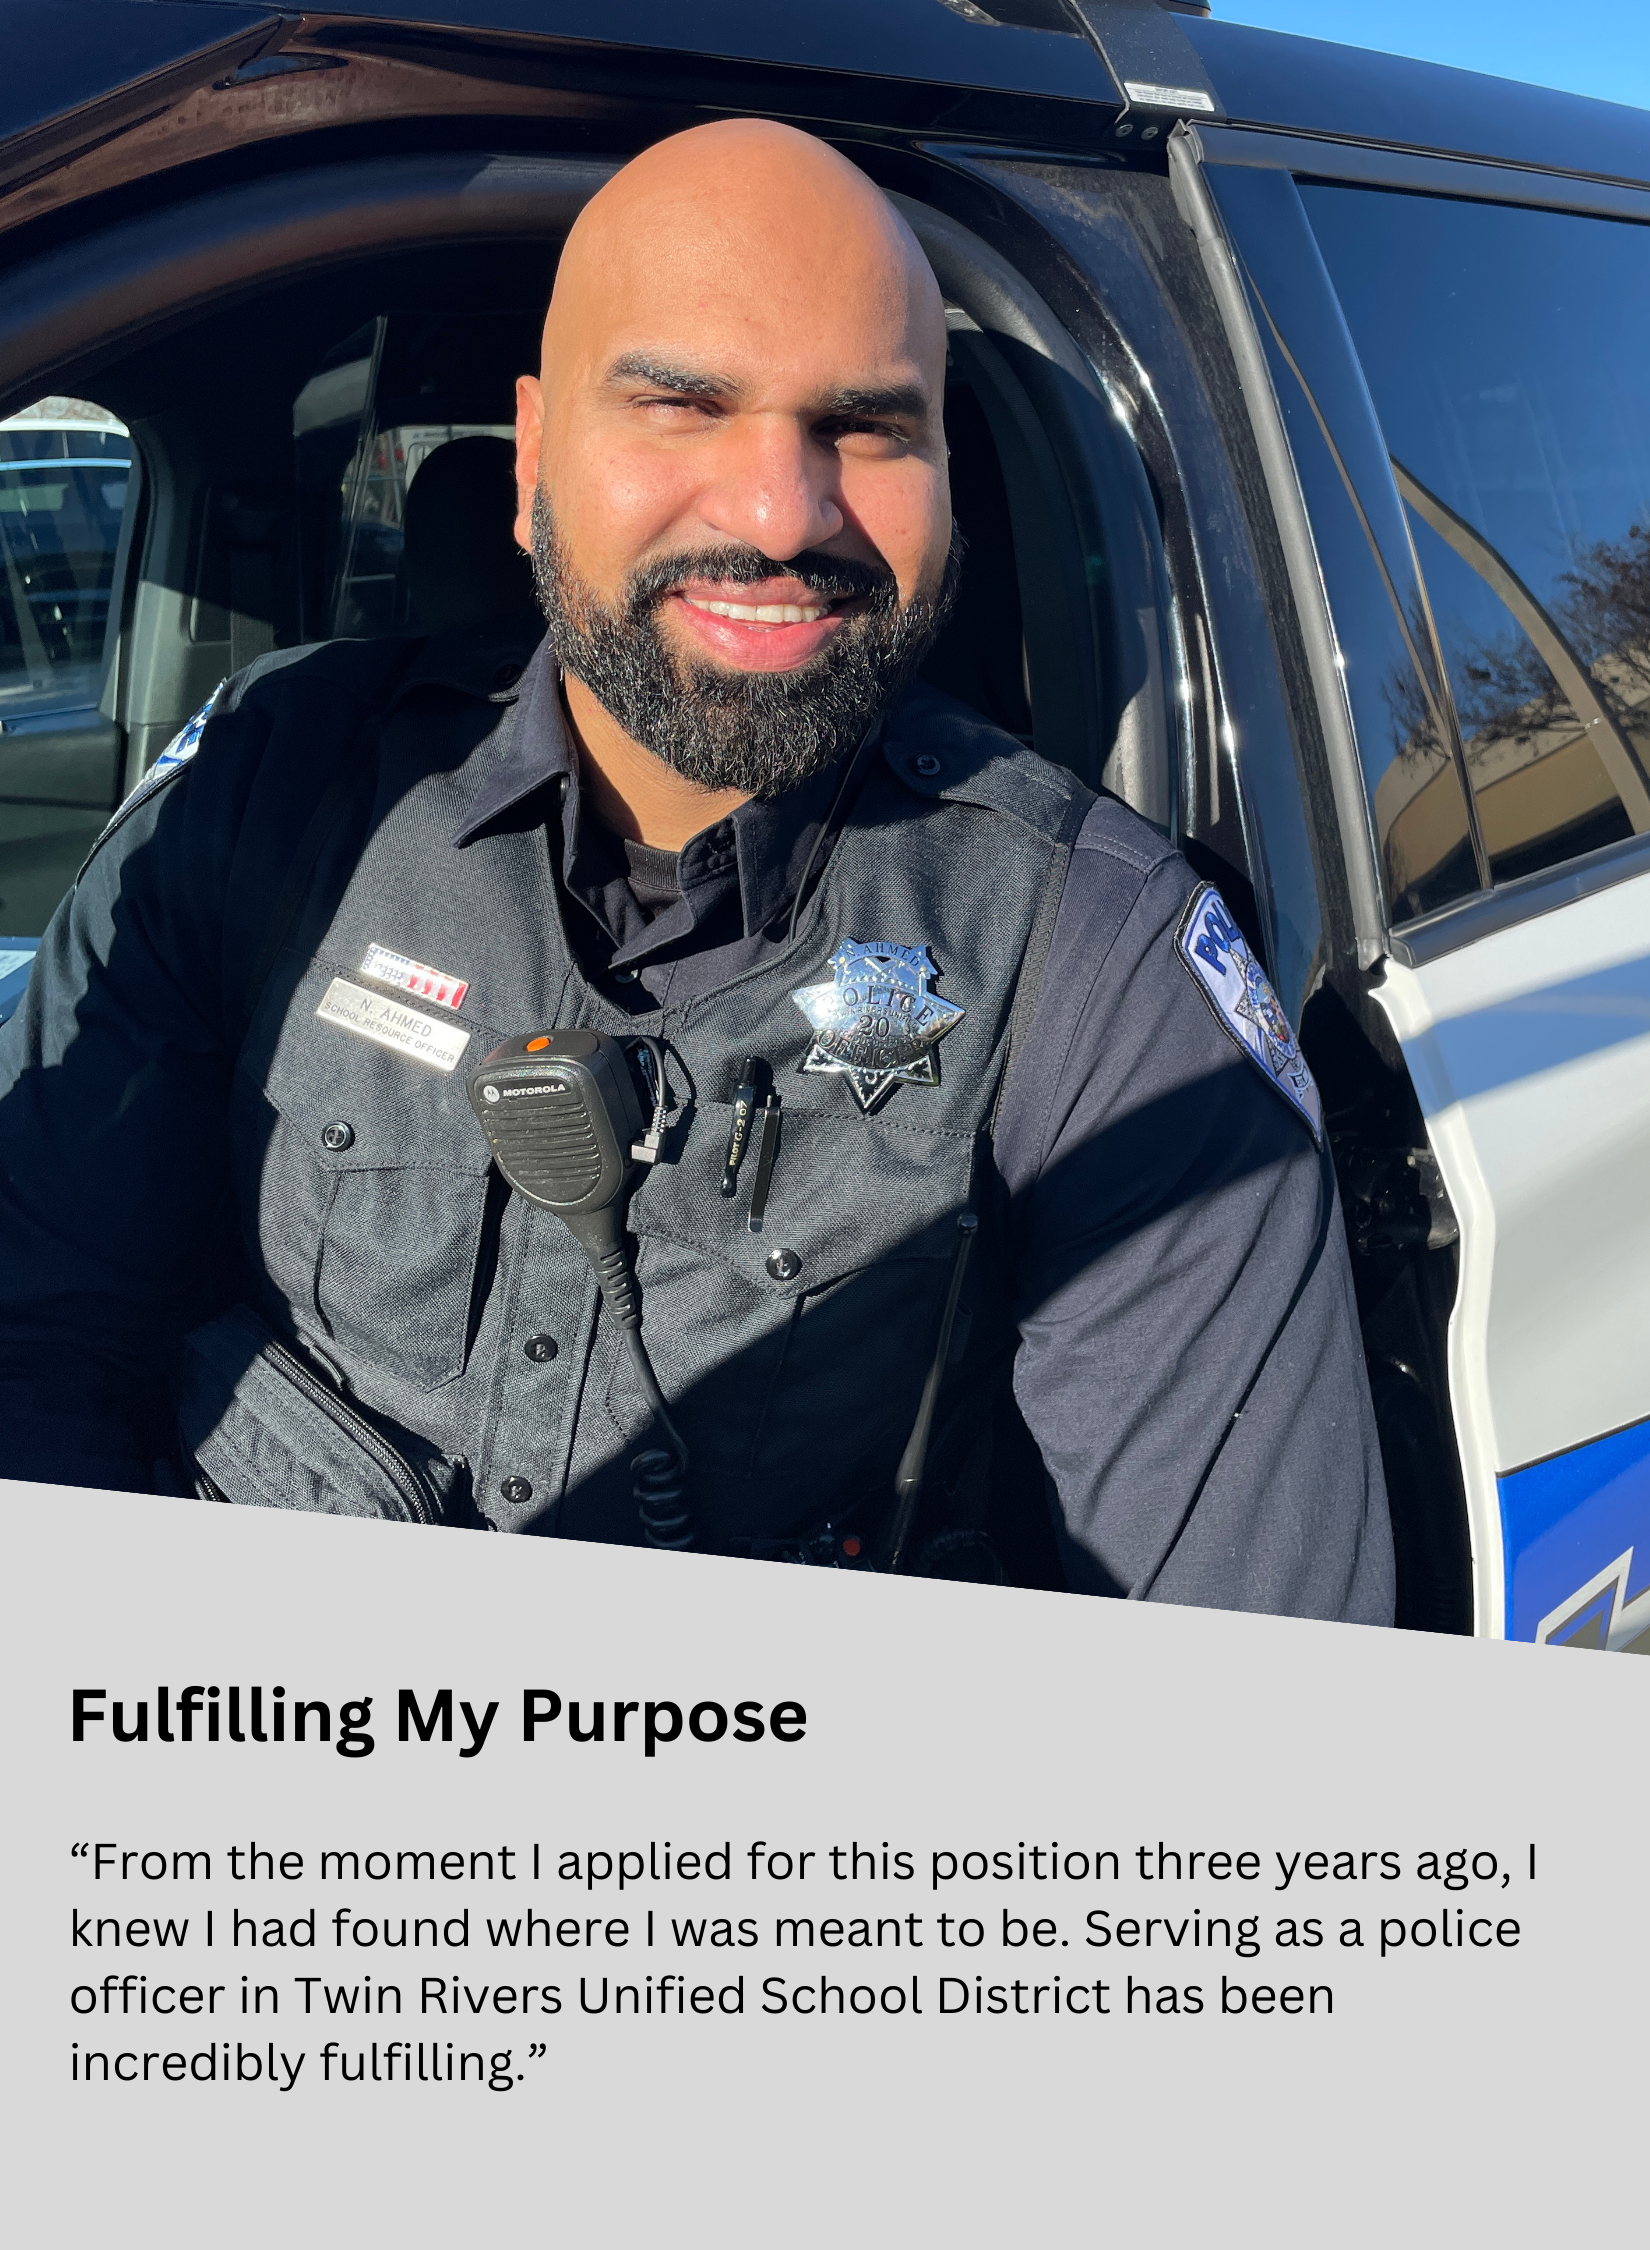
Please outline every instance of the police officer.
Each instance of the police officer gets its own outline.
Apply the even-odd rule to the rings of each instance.
[[[823,143],[754,120],[695,128],[635,159],[583,211],[560,262],[539,377],[519,384],[519,525],[550,632],[523,670],[473,632],[282,653],[237,676],[119,813],[45,938],[26,1004],[0,1037],[0,1469],[16,1476],[623,1542],[642,1539],[630,1464],[654,1417],[578,1243],[499,1178],[466,1093],[478,1061],[511,1036],[581,1025],[663,1055],[663,1136],[627,1210],[651,1362],[693,1459],[688,1504],[703,1548],[853,1564],[886,1559],[895,1477],[953,1297],[910,1567],[987,1577],[1006,1548],[1013,1573],[1086,1592],[1378,1622],[1392,1617],[1392,1559],[1381,1473],[1317,1093],[1278,1005],[1220,901],[1150,827],[910,679],[945,615],[956,570],[943,439],[944,307],[915,241],[878,191]],[[1058,1565],[1035,1560],[1046,1491]]]

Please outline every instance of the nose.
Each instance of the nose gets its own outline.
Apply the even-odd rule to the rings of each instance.
[[[834,451],[817,446],[803,429],[782,416],[753,416],[719,453],[714,480],[701,492],[697,509],[704,523],[721,538],[753,547],[778,562],[837,537],[846,520],[837,495],[838,465]]]

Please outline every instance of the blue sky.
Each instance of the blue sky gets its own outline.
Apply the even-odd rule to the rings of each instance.
[[[1214,15],[1227,20],[1393,52],[1650,108],[1650,0],[1212,0]]]

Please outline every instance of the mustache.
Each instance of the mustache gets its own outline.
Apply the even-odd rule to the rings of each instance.
[[[746,585],[778,577],[797,579],[811,592],[827,600],[863,598],[884,609],[897,604],[897,584],[892,570],[808,549],[780,563],[754,547],[732,544],[661,557],[636,569],[625,585],[624,606],[633,618],[655,607],[691,579]]]
[[[532,502],[533,577],[553,652],[630,736],[677,773],[699,786],[770,799],[798,786],[854,748],[878,712],[903,690],[950,614],[962,552],[961,534],[955,530],[938,586],[901,606],[895,575],[881,561],[866,563],[811,550],[779,562],[744,542],[686,548],[642,562],[608,603],[585,585],[559,537],[548,497],[541,484]],[[657,611],[663,600],[695,577],[731,586],[753,584],[778,574],[797,579],[824,600],[865,597],[819,653],[792,673],[746,673],[671,655]]]

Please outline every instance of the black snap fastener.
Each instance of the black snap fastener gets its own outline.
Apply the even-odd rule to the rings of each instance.
[[[502,1480],[500,1488],[502,1498],[514,1505],[526,1504],[533,1496],[533,1486],[529,1480],[518,1476],[508,1476]]]
[[[801,1259],[792,1249],[778,1248],[771,1252],[766,1259],[766,1269],[773,1278],[780,1281],[788,1281],[796,1277],[801,1269]]]
[[[555,1338],[547,1334],[537,1334],[528,1339],[523,1347],[527,1357],[537,1363],[548,1363],[557,1357],[559,1347]]]
[[[513,662],[505,662],[497,667],[493,675],[493,684],[496,689],[503,689],[514,685],[520,675],[521,667]]]
[[[326,1124],[320,1135],[322,1146],[330,1152],[342,1152],[353,1145],[355,1137],[353,1126],[344,1120]]]
[[[923,754],[914,758],[912,762],[914,771],[920,775],[931,778],[939,774],[941,770],[941,760],[932,754]]]

